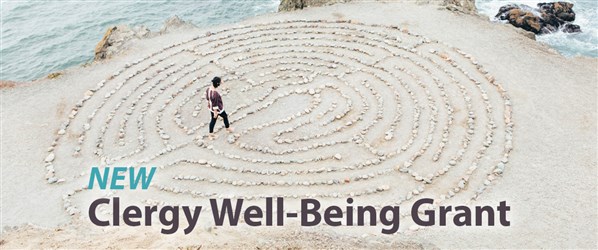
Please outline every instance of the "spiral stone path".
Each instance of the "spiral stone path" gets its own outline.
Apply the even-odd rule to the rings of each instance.
[[[505,169],[512,146],[513,125],[509,96],[491,74],[470,55],[460,49],[414,34],[403,28],[344,21],[296,20],[237,27],[200,34],[190,40],[180,41],[128,63],[87,91],[55,133],[55,140],[49,148],[44,164],[49,185],[76,183],[78,187],[63,196],[65,211],[76,218],[84,217],[90,200],[97,196],[82,196],[89,180],[89,166],[159,166],[149,193],[140,191],[134,197],[147,204],[177,204],[212,198],[242,198],[256,202],[271,196],[298,199],[309,197],[333,201],[353,197],[359,203],[381,206],[409,204],[420,197],[434,198],[438,205],[450,199],[474,200],[496,181]],[[221,93],[235,133],[227,134],[220,118],[216,127],[217,139],[213,141],[207,139],[209,116],[204,93],[213,76],[223,76]]]

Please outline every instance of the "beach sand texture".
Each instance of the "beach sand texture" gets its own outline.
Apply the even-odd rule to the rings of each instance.
[[[485,18],[447,10],[441,6],[404,3],[350,3],[261,16],[235,24],[200,29],[188,28],[148,39],[134,41],[124,53],[86,67],[71,68],[55,79],[45,79],[2,90],[2,225],[9,226],[32,224],[2,232],[2,247],[168,247],[183,246],[228,247],[272,246],[293,247],[394,247],[417,248],[505,247],[509,248],[560,247],[595,248],[597,240],[596,149],[596,107],[597,59],[567,58],[521,34],[512,27],[488,22]],[[446,227],[418,228],[405,216],[398,235],[382,235],[379,227],[301,227],[291,220],[283,227],[214,227],[209,215],[200,220],[200,227],[189,235],[160,236],[159,227],[141,228],[116,227],[102,228],[92,225],[86,215],[90,202],[98,198],[118,196],[125,203],[141,205],[209,205],[209,198],[245,198],[249,204],[263,205],[265,196],[285,196],[287,211],[297,211],[300,198],[315,197],[325,204],[346,205],[345,197],[353,196],[356,205],[400,205],[406,216],[412,203],[419,198],[434,198],[438,205],[494,205],[506,200],[511,207],[511,227]],[[146,191],[116,191],[86,190],[91,166],[159,166],[151,187]],[[223,76],[222,95],[235,132],[227,135],[220,119],[216,126],[218,137],[214,142],[206,139],[208,116],[204,93],[214,75]],[[110,206],[100,208],[103,217],[110,217]]]

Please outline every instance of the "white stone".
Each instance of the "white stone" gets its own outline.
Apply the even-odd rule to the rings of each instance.
[[[44,161],[47,162],[51,162],[55,159],[55,155],[54,153],[50,153],[45,159]]]

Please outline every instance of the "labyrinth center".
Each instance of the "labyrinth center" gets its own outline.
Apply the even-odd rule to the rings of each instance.
[[[73,184],[74,189],[63,196],[65,211],[71,215],[85,214],[93,195],[81,195],[90,192],[104,192],[114,196],[118,191],[86,190],[91,166],[157,166],[158,170],[149,189],[155,192],[121,191],[122,195],[149,204],[184,204],[209,198],[242,198],[255,202],[271,196],[291,199],[310,198],[332,201],[352,197],[359,203],[374,205],[408,205],[419,197],[432,198],[439,203],[453,199],[460,201],[475,199],[502,174],[512,148],[511,100],[498,82],[469,54],[440,42],[413,34],[404,28],[344,21],[340,22],[296,20],[235,27],[201,34],[187,41],[179,41],[127,64],[86,92],[59,128],[45,160],[46,177],[51,185]],[[218,119],[215,130],[218,138],[212,141],[207,138],[209,117],[205,93],[213,76],[221,76],[224,82],[219,89],[234,132],[230,134],[224,130],[222,118]]]

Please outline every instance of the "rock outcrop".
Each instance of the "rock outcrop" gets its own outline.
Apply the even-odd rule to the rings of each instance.
[[[125,47],[125,43],[133,39],[137,39],[151,37],[152,33],[148,28],[144,26],[134,27],[130,27],[127,25],[119,25],[108,28],[101,41],[96,45],[94,53],[95,53],[94,60],[101,60],[109,58],[114,55],[119,53],[123,51]]]
[[[575,14],[573,10],[573,4],[565,2],[554,2],[552,3],[539,3],[536,9],[526,5],[512,4],[502,6],[495,17],[500,20],[507,21],[514,26],[538,34],[545,34],[554,32],[561,30],[568,33],[581,32],[580,26],[570,23],[575,20]]]
[[[131,27],[127,25],[119,25],[108,28],[102,39],[95,47],[95,56],[94,58],[96,61],[105,59],[126,50],[126,44],[129,40],[148,38],[167,33],[181,29],[197,28],[194,25],[181,19],[177,16],[173,16],[165,21],[162,28],[158,32],[153,32],[143,25],[141,26]]]
[[[108,47],[112,45],[110,41],[109,41],[112,34],[117,28],[115,25],[114,27],[112,27],[108,28],[100,42],[97,44],[94,51],[95,55],[94,59],[97,60],[105,59],[106,57]]]
[[[17,86],[18,82],[7,80],[0,80],[0,89],[5,89],[12,88],[16,86]]]
[[[160,29],[159,33],[162,34],[168,33],[176,30],[183,29],[187,29],[196,28],[196,26],[189,22],[183,20],[177,16],[176,15],[172,17],[167,19],[164,23],[162,28]]]
[[[355,2],[372,2],[372,0],[286,0],[281,0],[278,10],[279,12],[286,11],[291,11],[301,9],[308,7],[314,7],[330,5],[338,3]],[[414,0],[418,3],[433,3],[445,5],[448,9],[452,10],[456,10],[469,13],[472,13],[476,11],[475,0]],[[383,2],[383,0],[373,0],[374,1],[379,1]]]
[[[445,0],[443,1],[449,8],[453,9],[468,13],[473,13],[477,11],[475,4],[475,0]]]
[[[337,3],[341,3],[350,2],[354,0],[281,0],[281,2],[278,9],[279,12],[287,11],[291,11],[305,8],[306,7],[314,7],[330,5]]]

